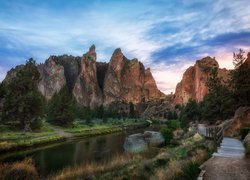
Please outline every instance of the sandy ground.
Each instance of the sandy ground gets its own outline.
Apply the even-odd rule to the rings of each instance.
[[[213,157],[207,161],[204,165],[205,172],[204,179],[205,180],[250,180],[250,155],[249,157],[241,158],[231,158],[217,157]]]

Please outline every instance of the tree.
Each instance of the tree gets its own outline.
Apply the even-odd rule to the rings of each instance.
[[[192,100],[190,99],[187,104],[183,107],[182,108],[180,115],[181,126],[183,127],[187,127],[189,124],[189,122],[195,121],[200,119],[200,112],[198,103],[194,100]]]
[[[136,116],[135,112],[134,105],[131,101],[129,104],[129,110],[130,108],[129,114],[130,118],[135,118]]]
[[[68,88],[69,87],[65,86],[59,92],[59,93],[54,94],[52,98],[49,103],[47,111],[47,120],[53,124],[66,127],[69,127],[73,125],[73,122],[75,117],[76,103],[72,93]]]
[[[238,53],[234,53],[233,60],[234,66],[235,64],[235,69],[230,73],[231,77],[230,82],[231,88],[233,91],[235,100],[236,100],[237,107],[242,106],[249,106],[250,104],[250,64],[249,62],[250,60],[245,58],[244,55],[244,51],[240,49]],[[245,61],[248,60],[248,62]]]
[[[3,119],[4,123],[11,124],[20,129],[29,129],[30,123],[39,120],[43,116],[44,108],[44,99],[42,95],[38,90],[38,83],[40,80],[40,74],[36,66],[35,62],[31,57],[26,63],[24,67],[17,72],[15,77],[6,85],[6,93],[4,102],[3,107]],[[39,129],[41,127],[37,125],[35,129]]]
[[[234,111],[234,107],[235,101],[234,103],[233,95],[229,87],[226,85],[222,83],[222,79],[218,77],[218,68],[213,68],[210,73],[207,81],[206,84],[209,90],[209,92],[204,98],[202,102],[200,102],[199,107],[201,114],[201,119],[203,120],[207,120],[211,122],[215,122],[217,120],[224,120],[228,118],[233,115]]]
[[[104,116],[104,108],[102,104],[100,107],[99,105],[99,109],[98,107],[96,114],[97,118],[101,118],[101,120]]]
[[[160,131],[165,140],[165,143],[169,144],[173,137],[173,131],[171,129],[167,128],[162,128]]]

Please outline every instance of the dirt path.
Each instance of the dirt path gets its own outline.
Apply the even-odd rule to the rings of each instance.
[[[250,180],[250,157],[239,158],[237,157],[232,158],[224,157],[213,157],[206,162],[205,161],[204,168],[202,168],[206,171],[204,176],[204,180]]]
[[[66,132],[60,128],[52,125],[49,127],[54,130],[58,135],[68,138],[73,137],[73,134],[68,132]]]

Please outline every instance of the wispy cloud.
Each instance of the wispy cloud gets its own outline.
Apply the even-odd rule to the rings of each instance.
[[[68,1],[64,0],[58,1],[35,1],[30,0],[24,1],[0,1],[0,69],[6,69],[24,62],[28,57],[33,57],[42,63],[49,55],[69,54],[81,56],[88,48],[92,44],[96,44],[97,48],[98,61],[108,61],[114,49],[120,47],[128,58],[137,58],[144,63],[147,67],[151,67],[154,76],[160,89],[166,93],[173,92],[176,84],[181,78],[182,74],[188,66],[192,64],[198,59],[205,55],[216,56],[221,66],[226,67],[232,67],[229,62],[232,51],[244,46],[245,50],[249,50],[250,44],[249,38],[250,28],[250,5],[247,0],[242,0],[234,1],[229,3],[225,0],[219,0],[212,3],[209,0],[201,1],[196,0],[191,2],[182,0],[172,1],[165,1],[161,0],[151,1],[140,0],[136,1],[129,0],[123,1],[118,1],[112,0],[106,1],[102,0],[84,1]],[[0,71],[3,74],[7,71]],[[0,80],[4,78],[0,75]]]

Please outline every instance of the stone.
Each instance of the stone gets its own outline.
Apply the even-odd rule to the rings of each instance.
[[[132,153],[138,153],[144,151],[148,149],[148,145],[144,138],[144,135],[141,133],[137,133],[139,134],[134,134],[127,137],[126,138],[123,146],[126,151]]]
[[[161,145],[164,144],[165,141],[164,138],[160,132],[150,131],[145,131],[144,134],[145,139],[148,144],[148,146],[152,147],[156,147]]]
[[[157,147],[163,144],[164,144],[165,141],[163,137],[160,132],[152,131],[145,131],[143,134],[141,133],[130,135],[127,137],[126,138],[123,146],[126,151],[132,153],[137,153],[148,150],[149,147]]]
[[[246,107],[239,107],[235,112],[235,114],[233,118],[233,122],[230,125],[226,130],[224,133],[227,136],[231,136],[235,135],[239,132],[241,128],[250,128],[250,107],[248,106],[244,106]]]

